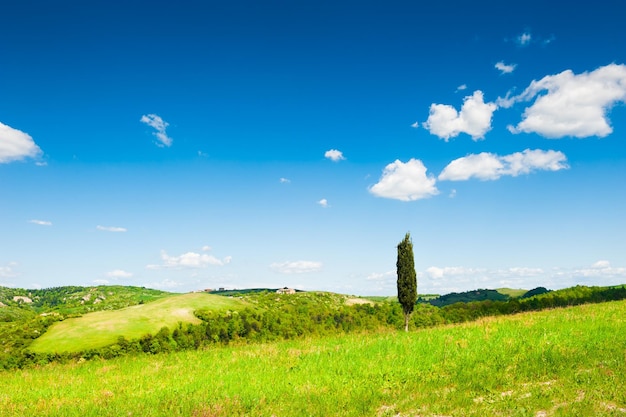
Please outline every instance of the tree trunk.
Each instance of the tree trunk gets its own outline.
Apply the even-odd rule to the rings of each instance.
[[[405,332],[408,332],[409,320],[410,315],[405,313],[404,315],[405,319]]]

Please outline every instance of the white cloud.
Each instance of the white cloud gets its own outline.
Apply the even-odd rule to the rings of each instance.
[[[337,162],[341,160],[345,160],[345,157],[344,157],[342,152],[338,150],[334,149],[333,149],[326,151],[325,154],[324,153],[325,158],[329,159],[335,162]]]
[[[447,141],[451,138],[457,136],[461,133],[465,133],[471,136],[473,140],[478,140],[484,138],[484,136],[491,128],[491,122],[493,113],[497,108],[496,103],[485,103],[482,92],[478,90],[471,96],[466,96],[460,112],[458,112],[453,106],[441,104],[431,104],[428,120],[422,125],[431,133]]]
[[[325,208],[329,207],[329,203],[328,203],[327,199],[324,198],[320,200],[317,203],[324,208]]]
[[[119,269],[108,272],[106,275],[107,277],[117,279],[132,278],[133,274],[129,272],[122,270]]]
[[[610,267],[610,262],[606,260],[600,260],[592,264],[592,268],[599,269],[606,268]]]
[[[111,232],[117,232],[115,233],[123,232],[127,232],[127,229],[122,227],[107,226],[103,226],[99,225],[96,228],[97,230]]]
[[[110,281],[105,279],[97,279],[93,280],[93,283],[99,285],[106,285],[110,284]]]
[[[461,91],[463,91],[467,89],[467,85],[465,84],[461,84],[463,85],[458,86],[456,90],[456,92]]]
[[[18,275],[17,274],[14,270],[14,269],[17,265],[17,263],[15,262],[10,262],[5,266],[0,266],[0,278],[10,278],[15,277]]]
[[[370,281],[374,281],[387,282],[391,280],[396,280],[397,276],[397,272],[395,270],[391,270],[383,273],[373,273],[369,274],[366,278],[366,280]]]
[[[516,66],[515,64],[506,64],[502,61],[499,62],[495,64],[495,68],[499,70],[502,74],[506,74],[511,73],[515,70]]]
[[[532,35],[530,33],[526,32],[524,33],[523,33],[516,38],[516,42],[521,46],[525,46],[529,44],[530,43],[532,39]]]
[[[586,278],[622,278],[626,279],[626,268],[622,267],[612,267],[609,261],[603,260],[595,262],[590,268],[584,268],[576,269],[572,272],[574,276],[580,276]]]
[[[282,177],[279,180],[279,182],[283,184],[287,184],[291,182],[289,179]]]
[[[405,163],[398,160],[386,166],[378,183],[369,188],[369,192],[375,196],[406,201],[413,201],[430,197],[439,193],[435,185],[436,181],[433,177],[426,174],[427,170],[421,160],[411,159]]]
[[[495,289],[500,287],[531,289],[541,286],[551,289],[558,289],[570,287],[577,285],[603,286],[623,284],[626,280],[626,267],[613,267],[607,260],[601,260],[588,267],[578,268],[571,268],[557,267],[548,269],[535,267],[514,267],[494,269],[457,266],[453,267],[443,267],[431,266],[423,272],[418,273],[418,285],[421,293],[433,293],[444,294],[453,292],[474,290],[484,288]]]
[[[459,158],[449,163],[440,174],[438,180],[460,181],[475,178],[482,180],[494,180],[506,175],[509,176],[516,176],[539,170],[556,171],[569,168],[567,164],[567,158],[562,152],[551,150],[546,151],[525,149],[523,152],[518,152],[503,156],[485,152],[478,154],[472,154],[465,157]]]
[[[304,261],[290,261],[274,263],[270,264],[270,268],[276,272],[284,274],[294,274],[309,273],[319,271],[322,267],[322,263],[313,261]]]
[[[157,146],[164,147],[170,147],[173,142],[172,138],[167,136],[166,129],[169,124],[165,121],[159,116],[155,114],[150,114],[141,116],[140,122],[144,123],[148,125],[156,130],[153,134],[158,139]]]
[[[411,127],[415,128],[419,128],[419,124],[420,126],[419,122],[415,121],[417,122],[413,122],[415,123],[411,124]]]
[[[182,268],[189,268],[193,269],[200,268],[204,268],[208,266],[223,266],[229,263],[233,259],[229,256],[222,259],[217,258],[213,255],[190,252],[185,253],[178,256],[170,256],[162,249],[161,254],[162,264],[156,265],[147,265],[146,268],[149,269]],[[205,250],[206,247],[202,249]]]
[[[31,136],[19,130],[13,128],[0,122],[0,164],[23,160],[26,158],[34,158],[40,156],[42,153],[41,149],[35,143]]]
[[[144,287],[165,290],[169,290],[181,287],[186,284],[169,279],[165,279],[165,280],[158,282],[151,283],[147,283],[143,285]]]
[[[592,71],[576,75],[570,69],[555,75],[547,76],[538,81],[532,81],[529,87],[518,96],[497,99],[501,107],[509,107],[518,102],[526,102],[535,99],[534,103],[524,111],[523,120],[516,126],[507,127],[513,133],[536,133],[548,138],[561,138],[567,136],[582,138],[594,136],[605,137],[613,131],[607,119],[607,113],[616,103],[626,103],[626,65],[611,64]]]
[[[47,221],[34,219],[32,220],[30,220],[29,223],[45,226],[50,226],[53,224],[49,221]]]

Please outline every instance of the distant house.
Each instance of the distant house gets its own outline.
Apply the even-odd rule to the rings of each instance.
[[[281,288],[276,291],[277,294],[295,294],[296,292],[296,290],[292,288],[284,287],[285,288]]]

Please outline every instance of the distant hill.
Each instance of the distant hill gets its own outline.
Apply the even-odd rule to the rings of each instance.
[[[224,297],[203,293],[189,293],[169,296],[150,303],[136,305],[118,310],[100,311],[87,314],[81,317],[67,319],[54,324],[40,337],[36,339],[29,348],[35,352],[72,352],[101,347],[115,343],[120,335],[128,339],[137,338],[149,333],[153,334],[157,332],[163,327],[175,328],[179,323],[197,323],[201,321],[193,314],[197,309],[220,310],[225,310],[242,308],[246,303],[234,298]]]
[[[114,310],[134,305],[146,303],[173,295],[173,293],[142,287],[126,286],[95,286],[91,287],[71,286],[64,286],[42,289],[27,289],[0,287],[0,309],[3,304],[8,307],[18,307],[38,313],[45,312],[56,312],[67,315],[78,314],[103,310]]]
[[[518,298],[522,296],[528,292],[528,290],[524,289],[501,288],[500,288],[498,288],[495,290],[502,294],[506,295],[511,298]]]
[[[427,300],[423,301],[434,306],[441,307],[461,302],[464,303],[489,300],[496,301],[504,301],[509,299],[509,296],[501,293],[496,290],[484,289],[477,290],[458,293],[452,293],[444,295],[434,299]]]

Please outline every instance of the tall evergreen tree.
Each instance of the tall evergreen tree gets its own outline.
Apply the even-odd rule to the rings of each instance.
[[[408,331],[408,325],[410,317],[414,309],[417,298],[417,284],[416,273],[414,263],[413,247],[409,232],[407,233],[404,238],[397,246],[397,281],[398,299],[403,309],[405,321],[405,331]]]

